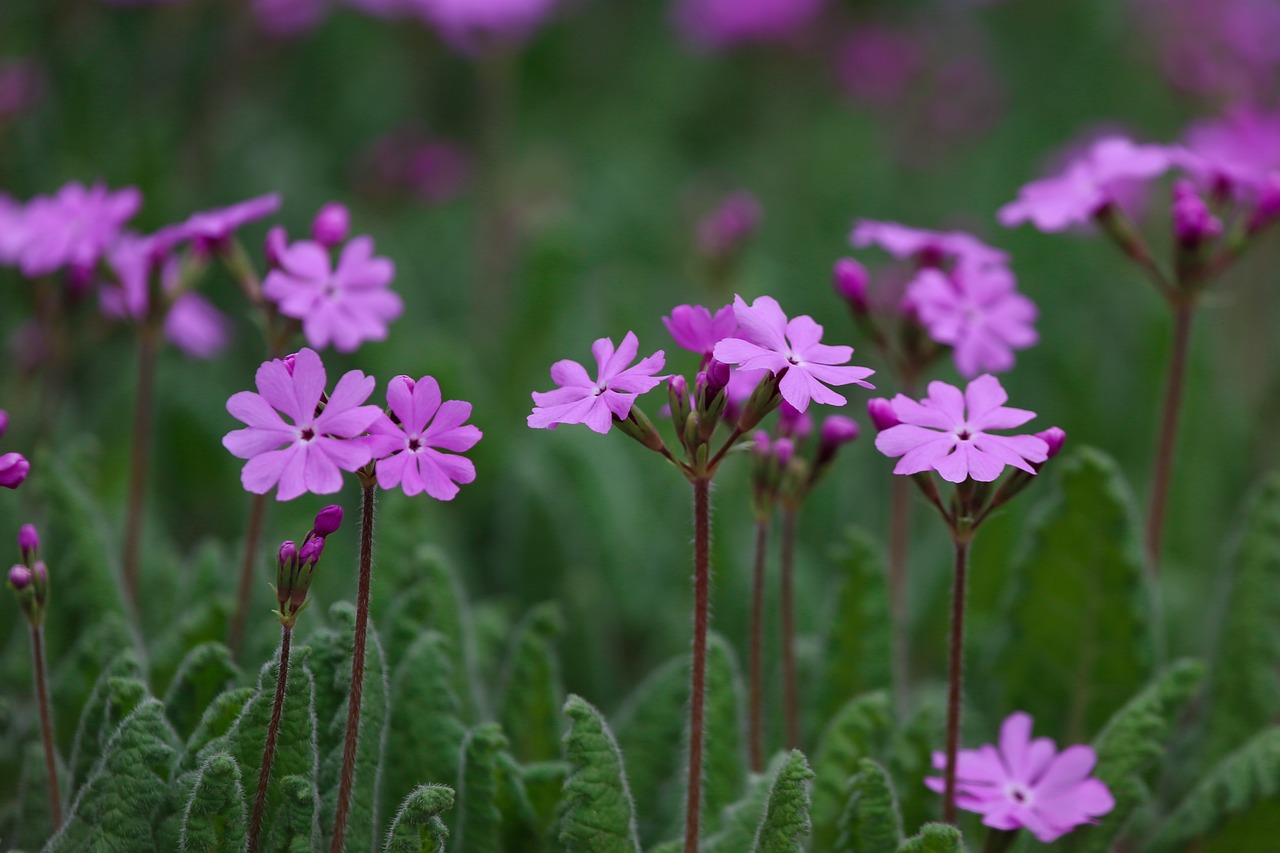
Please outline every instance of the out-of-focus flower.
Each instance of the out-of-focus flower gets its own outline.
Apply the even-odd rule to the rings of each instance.
[[[896,414],[891,401],[884,398],[872,398],[867,401],[867,409],[868,415],[877,431],[883,431],[901,423]]]
[[[849,238],[855,248],[877,246],[897,258],[916,261],[926,266],[936,266],[944,262],[961,261],[983,264],[1008,264],[1007,253],[989,246],[970,234],[957,231],[941,232],[916,228],[893,222],[860,219],[855,222]]]
[[[837,58],[837,70],[839,81],[845,90],[857,100],[878,106],[895,106],[901,103],[902,96],[922,71],[926,63],[925,46],[911,32],[873,24],[855,29],[842,41]]]
[[[1268,183],[1280,175],[1280,111],[1266,112],[1240,106],[1220,118],[1198,122],[1190,126],[1184,135],[1186,150],[1179,155],[1179,163],[1204,185],[1215,190],[1223,190],[1237,197],[1255,199],[1264,191]]]
[[[331,248],[341,243],[347,239],[350,228],[350,216],[347,207],[335,201],[326,204],[318,211],[312,222],[312,239],[326,248]]]
[[[213,358],[225,349],[231,335],[231,324],[227,317],[202,295],[194,292],[188,292],[180,295],[174,302],[165,318],[164,327],[165,337],[189,357],[204,359]]]
[[[662,318],[664,324],[676,343],[683,348],[709,359],[716,343],[733,333],[737,326],[732,305],[725,305],[713,314],[704,306],[680,305],[673,309],[669,317]]]
[[[328,3],[323,0],[252,0],[251,9],[258,26],[268,35],[279,38],[291,38],[299,36],[318,26],[328,12]]]
[[[30,471],[30,463],[22,454],[15,452],[0,454],[0,487],[11,489],[15,489],[25,481]]]
[[[361,157],[358,169],[360,173],[359,184],[380,195],[395,195],[407,193],[431,204],[444,204],[459,196],[466,188],[472,172],[471,158],[465,149],[450,139],[434,137],[412,129],[402,128],[377,139]]]
[[[548,392],[533,392],[534,409],[527,419],[528,427],[550,429],[561,424],[585,424],[594,431],[602,434],[608,432],[615,418],[624,419],[630,414],[635,398],[657,386],[666,377],[658,374],[665,364],[665,353],[660,350],[632,365],[638,353],[638,339],[630,330],[616,349],[610,338],[597,339],[591,347],[597,366],[597,378],[593,380],[582,365],[571,360],[561,360],[551,366],[551,379],[560,387]]]
[[[36,61],[29,59],[12,59],[0,62],[0,123],[17,118],[35,107],[43,96],[45,89],[45,77],[43,69]]]
[[[64,267],[86,274],[119,236],[124,225],[139,209],[142,199],[140,192],[132,187],[112,192],[102,182],[87,188],[76,181],[63,186],[54,196],[37,196],[27,203],[23,215],[22,239],[16,251],[18,264],[23,274],[31,277],[50,274]]]
[[[523,42],[554,12],[558,0],[410,0],[414,8],[433,25],[444,39],[457,49],[470,54]]]
[[[747,192],[735,192],[726,197],[715,209],[697,224],[697,243],[702,254],[713,259],[727,258],[740,250],[755,234],[763,217],[763,208],[755,196]]]
[[[744,43],[763,43],[783,41],[795,36],[816,18],[824,6],[824,0],[676,0],[673,11],[676,23],[683,36],[697,46],[710,49],[721,49]]]
[[[12,266],[17,264],[21,248],[26,239],[26,210],[24,205],[0,192],[0,265]]]
[[[279,210],[282,200],[278,193],[271,193],[243,201],[229,206],[196,213],[183,222],[158,232],[157,238],[168,243],[175,243],[186,240],[193,241],[197,247],[203,250],[214,250],[226,243],[238,229],[254,221],[270,216]]]
[[[384,416],[371,427],[371,441],[377,461],[376,472],[379,486],[384,489],[399,487],[411,496],[424,492],[438,500],[450,500],[458,494],[458,485],[474,482],[475,465],[460,453],[471,449],[482,437],[481,430],[465,421],[471,416],[472,404],[457,400],[444,401],[437,381],[432,376],[425,376],[415,381],[404,375],[393,378],[388,384],[387,400],[396,421]]]
[[[1183,180],[1174,183],[1171,217],[1175,236],[1183,246],[1194,247],[1206,240],[1213,239],[1222,234],[1223,228],[1221,220],[1214,216],[1207,205],[1190,182]]]

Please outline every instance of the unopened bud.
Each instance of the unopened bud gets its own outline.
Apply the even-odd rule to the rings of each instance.
[[[855,440],[858,436],[860,431],[858,424],[850,418],[838,415],[833,415],[826,418],[823,422],[820,432],[819,445],[815,461],[815,471],[819,471],[832,461],[840,447]]]
[[[330,505],[323,508],[315,517],[312,530],[313,535],[322,539],[338,530],[343,520],[343,511],[340,505]]]
[[[1182,246],[1192,248],[1217,237],[1222,233],[1223,227],[1221,221],[1211,213],[1208,207],[1190,182],[1183,180],[1174,183],[1173,192],[1172,219],[1175,236]]]
[[[25,524],[20,527],[17,536],[17,542],[23,563],[29,566],[38,559],[39,539],[36,528],[31,524]]]
[[[0,409],[0,437],[2,437],[7,430],[9,423],[9,416],[7,411]]]
[[[901,423],[897,416],[890,400],[883,398],[872,398],[867,401],[867,411],[870,418],[877,431],[883,431]]]
[[[781,399],[779,392],[779,383],[788,370],[785,368],[776,374],[766,375],[752,392],[743,407],[737,423],[737,429],[744,433],[754,428],[760,421],[777,407]]]
[[[47,585],[48,580],[48,570],[43,560],[37,560],[31,567],[32,572],[39,586]]]
[[[613,422],[620,430],[624,434],[632,438],[654,452],[663,453],[666,449],[662,438],[649,418],[634,402],[626,418],[613,417]]]
[[[30,470],[30,462],[20,453],[12,452],[0,455],[0,487],[15,489],[26,480]]]
[[[804,441],[812,433],[813,423],[811,416],[794,408],[789,402],[783,400],[779,407],[779,422],[778,426],[779,434],[793,439],[798,442]]]
[[[350,220],[348,209],[339,202],[330,202],[322,207],[316,215],[312,223],[311,233],[314,240],[327,248],[331,248],[345,240],[349,232]]]
[[[729,364],[719,361],[712,357],[706,366],[705,372],[706,376],[706,395],[713,397],[720,394],[728,385],[731,374],[731,368]]]
[[[306,541],[298,551],[298,560],[300,564],[315,566],[324,551],[325,541],[323,537],[316,536]]]
[[[282,267],[284,256],[288,249],[288,239],[286,230],[282,225],[271,226],[266,235],[264,245],[264,254],[268,267]]]
[[[783,437],[775,440],[772,445],[772,452],[780,467],[786,467],[794,454],[795,448],[795,443],[789,438]]]
[[[752,437],[752,450],[761,460],[771,457],[772,452],[771,445],[771,439],[767,431],[763,430],[757,430]]]
[[[868,286],[868,273],[862,264],[851,258],[842,258],[836,261],[833,270],[833,285],[838,295],[846,301],[854,312],[860,314],[866,313],[869,309]]]
[[[15,591],[20,592],[24,590],[32,583],[33,577],[31,569],[24,565],[13,565],[8,573],[8,583]]]
[[[1056,425],[1034,435],[1046,442],[1047,448],[1047,458],[1051,459],[1059,454],[1066,440],[1066,433]]]

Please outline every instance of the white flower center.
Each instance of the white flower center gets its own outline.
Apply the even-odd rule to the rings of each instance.
[[[1005,795],[1011,800],[1021,806],[1029,807],[1033,805],[1034,801],[1034,792],[1030,787],[1016,782],[1011,782],[1006,785],[1005,790]]]

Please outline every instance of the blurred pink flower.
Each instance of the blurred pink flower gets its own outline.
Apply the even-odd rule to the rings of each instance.
[[[22,58],[0,61],[0,123],[16,118],[35,107],[44,95],[46,82],[43,68],[35,60]]]
[[[686,39],[702,48],[721,49],[743,43],[783,41],[795,35],[811,23],[822,10],[825,0],[676,0],[673,12],[677,26]]]
[[[837,75],[842,86],[854,99],[877,106],[895,106],[926,65],[926,47],[909,31],[872,24],[856,29],[843,39],[837,58]]]
[[[252,0],[251,7],[254,18],[264,33],[277,38],[290,38],[299,36],[318,26],[328,12],[329,3],[324,0]]]
[[[192,241],[202,250],[215,249],[228,240],[240,227],[276,213],[282,204],[279,193],[271,193],[243,201],[229,206],[196,213],[183,222],[162,230],[156,237],[174,243],[186,240]]]
[[[858,219],[855,223],[849,239],[854,248],[863,248],[874,245],[900,259],[917,261],[925,265],[934,266],[944,262],[961,261],[977,263],[1005,264],[1009,261],[1007,253],[987,245],[970,234],[958,231],[940,232],[916,228],[893,222]]]
[[[714,259],[730,256],[744,246],[758,230],[763,214],[763,209],[758,199],[752,193],[741,191],[729,195],[710,213],[699,222],[697,228],[697,241],[699,249],[704,255]]]
[[[388,383],[387,398],[391,410],[398,422],[384,416],[372,425],[370,443],[377,461],[376,472],[379,486],[385,490],[399,486],[410,497],[423,492],[438,500],[451,500],[459,491],[458,485],[474,482],[475,476],[474,463],[459,454],[472,448],[483,436],[478,428],[465,422],[471,415],[471,404],[456,400],[443,401],[439,385],[433,377],[425,376],[416,381],[404,375],[395,377]]]
[[[76,181],[63,186],[54,196],[37,196],[27,203],[23,215],[22,237],[16,251],[19,266],[24,274],[31,277],[49,274],[65,267],[83,273],[89,272],[119,235],[124,225],[139,209],[142,199],[139,191],[132,187],[113,192],[100,182],[88,188]]]
[[[1280,6],[1272,0],[1136,0],[1145,30],[1154,38],[1161,53],[1164,69],[1172,85],[1185,92],[1231,103],[1263,103],[1275,98],[1280,87]]]
[[[1237,197],[1256,198],[1270,182],[1280,175],[1280,110],[1269,112],[1239,106],[1220,118],[1201,121],[1191,125],[1184,134],[1186,150],[1180,157],[1180,162],[1188,172],[1209,188],[1224,189]]]
[[[436,28],[442,37],[455,48],[468,53],[483,52],[487,49],[523,42],[552,14],[557,4],[557,0],[409,0],[419,13]]]
[[[17,264],[22,246],[26,239],[26,206],[0,192],[0,265],[13,266]]]
[[[635,398],[657,386],[666,377],[658,374],[665,364],[665,353],[660,350],[632,365],[638,353],[638,339],[630,330],[615,351],[611,338],[596,339],[591,348],[597,367],[597,378],[593,381],[583,366],[571,360],[561,360],[551,366],[551,379],[560,387],[548,392],[533,392],[534,409],[527,419],[528,427],[552,429],[561,424],[585,424],[595,432],[603,434],[610,430],[614,418],[624,419],[629,415]]]

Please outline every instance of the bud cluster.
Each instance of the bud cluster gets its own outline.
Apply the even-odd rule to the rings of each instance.
[[[42,625],[48,598],[48,574],[46,565],[39,557],[39,537],[33,525],[25,524],[20,528],[17,538],[20,555],[20,562],[12,566],[8,574],[8,585],[14,592],[22,609],[33,628]]]
[[[312,527],[299,547],[291,540],[282,543],[277,554],[277,580],[275,587],[278,608],[275,613],[285,628],[293,628],[298,616],[310,603],[308,595],[315,567],[323,552],[326,537],[339,529],[342,519],[342,508],[336,505],[330,505],[321,510],[315,517]]]
[[[813,432],[813,420],[808,414],[799,412],[784,402],[780,408],[780,417],[773,436],[760,430],[752,437],[756,463],[753,470],[753,490],[754,506],[758,517],[766,517],[776,500],[796,509],[828,469],[842,446],[855,440],[859,433],[858,424],[847,417],[836,415],[826,417],[819,430],[816,444],[810,440]]]

